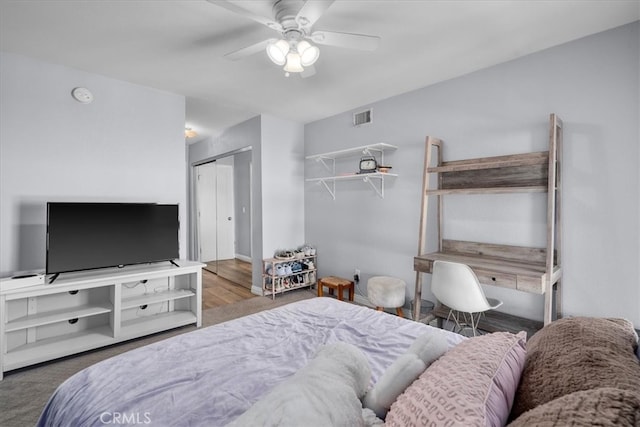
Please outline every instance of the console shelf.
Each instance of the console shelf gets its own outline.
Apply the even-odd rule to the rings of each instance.
[[[4,372],[20,368],[158,332],[191,324],[201,326],[201,305],[202,263],[182,260],[176,262],[177,266],[168,262],[63,274],[54,282],[0,291],[0,380]]]
[[[122,299],[121,309],[126,309],[160,302],[177,300],[178,299],[191,297],[195,295],[193,291],[185,289],[177,289],[179,290],[174,290],[141,295]]]
[[[104,313],[110,313],[113,309],[113,305],[107,304],[86,305],[70,309],[61,309],[32,315],[28,315],[10,322],[6,324],[5,332],[9,332],[65,321],[92,316]]]
[[[40,340],[18,347],[7,353],[3,361],[3,371],[7,371],[24,367],[54,359],[89,350],[106,345],[105,342],[113,340],[111,327],[104,326],[97,328],[84,330],[64,336],[64,341],[56,337]]]
[[[165,330],[196,323],[197,319],[194,313],[187,311],[172,311],[174,312],[165,313],[152,316],[136,318],[122,323],[119,336],[120,340],[124,340],[163,331]]]

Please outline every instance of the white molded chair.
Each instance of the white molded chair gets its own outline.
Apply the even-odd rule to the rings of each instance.
[[[448,319],[453,318],[459,333],[466,327],[470,327],[476,337],[478,322],[483,312],[502,306],[502,301],[486,297],[475,274],[471,268],[465,264],[446,261],[434,261],[432,274],[431,289],[438,301],[450,308]]]

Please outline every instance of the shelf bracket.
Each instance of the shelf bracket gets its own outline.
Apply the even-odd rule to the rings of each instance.
[[[328,158],[318,157],[315,161],[322,163],[322,164],[330,173],[335,174],[335,158]],[[327,160],[330,161],[330,164],[327,163]]]
[[[317,182],[320,182],[318,183],[323,185],[325,189],[329,192],[332,197],[333,200],[335,200],[335,182],[333,179],[331,182],[331,186],[328,185],[324,179]]]
[[[368,182],[376,193],[380,198],[384,199],[384,181],[383,177],[372,177],[366,176],[362,178],[364,182]],[[378,188],[374,182],[373,182],[372,178],[377,178],[379,181],[379,186]]]

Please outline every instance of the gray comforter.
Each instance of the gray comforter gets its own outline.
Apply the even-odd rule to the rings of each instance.
[[[324,344],[339,342],[351,343],[364,352],[371,368],[371,384],[375,383],[389,365],[410,346],[417,336],[429,331],[435,334],[445,334],[451,347],[463,338],[442,330],[363,307],[327,298],[313,298],[180,335],[117,356],[94,365],[76,374],[59,386],[44,409],[38,426],[94,426],[117,425],[190,426],[223,426],[237,418],[271,389],[306,365]]]

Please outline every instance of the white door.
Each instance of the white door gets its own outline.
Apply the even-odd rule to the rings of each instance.
[[[217,163],[216,183],[217,205],[217,250],[218,260],[235,259],[235,222],[233,165]]]
[[[196,196],[197,218],[197,224],[199,248],[199,261],[204,262],[217,261],[216,238],[216,164],[213,162],[205,164],[196,167]]]

